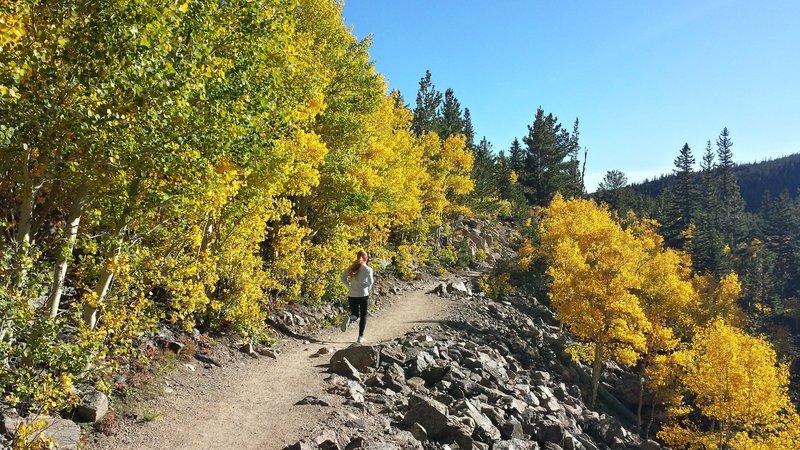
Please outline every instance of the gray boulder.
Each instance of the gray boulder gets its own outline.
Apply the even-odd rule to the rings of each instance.
[[[347,372],[347,368],[343,361],[345,358],[356,369],[360,372],[363,372],[370,368],[377,369],[380,361],[380,347],[376,346],[357,345],[355,344],[347,348],[337,351],[330,359],[331,370],[335,373]]]
[[[50,437],[56,444],[58,449],[63,450],[77,450],[79,444],[81,432],[80,427],[72,421],[48,416],[39,416],[33,419],[24,419],[17,417],[4,417],[3,422],[4,427],[8,435],[13,437],[21,424],[26,423],[30,423],[34,420],[43,420],[46,424],[40,435]]]
[[[501,433],[493,424],[489,418],[478,410],[470,401],[462,401],[457,404],[455,408],[461,413],[472,419],[475,423],[475,436],[479,440],[486,443],[490,443],[501,439]]]
[[[448,283],[447,288],[447,292],[462,296],[468,296],[472,294],[471,289],[461,280],[456,280]]]
[[[510,439],[496,442],[493,446],[493,450],[538,450],[539,448],[538,443],[531,441],[527,441],[519,439]]]
[[[109,401],[107,396],[103,393],[95,389],[90,389],[83,396],[76,410],[77,416],[82,420],[88,422],[95,423],[101,420],[107,414],[109,406]]]

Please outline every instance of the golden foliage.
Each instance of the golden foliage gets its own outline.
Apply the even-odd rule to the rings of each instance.
[[[720,448],[753,448],[759,443],[797,439],[797,431],[790,428],[796,423],[796,413],[787,395],[788,371],[785,365],[777,364],[775,352],[763,338],[752,337],[718,318],[696,332],[690,350],[684,353],[685,370],[679,373],[680,382],[695,399],[691,408],[678,408],[671,411],[676,423],[665,427],[658,435],[669,444],[681,448],[715,449]],[[715,426],[705,429],[681,419],[695,411]]]

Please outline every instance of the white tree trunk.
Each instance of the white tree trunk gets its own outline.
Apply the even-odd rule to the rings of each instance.
[[[33,220],[32,219],[34,204],[34,187],[26,163],[23,169],[23,176],[19,212],[17,220],[17,230],[15,236],[16,254],[18,262],[24,256],[30,244],[30,233]]]
[[[83,310],[83,316],[84,322],[92,331],[95,327],[97,322],[97,313],[99,305],[102,303],[107,293],[113,278],[113,273],[110,267],[110,264],[106,264],[104,267],[94,291],[96,304],[95,302],[94,306],[85,303]]]
[[[87,191],[86,185],[81,185],[78,189],[76,197],[70,209],[67,219],[63,246],[58,255],[53,271],[53,276],[47,302],[47,308],[51,319],[56,317],[59,307],[63,289],[65,277],[76,239],[82,214],[84,201]]]

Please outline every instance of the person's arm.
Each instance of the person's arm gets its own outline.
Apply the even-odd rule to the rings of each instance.
[[[345,269],[342,273],[340,277],[341,282],[347,286],[351,285],[350,284],[348,279],[348,275],[349,269]]]
[[[366,282],[367,282],[367,289],[371,289],[374,281],[373,271],[372,268],[368,267],[368,274]]]

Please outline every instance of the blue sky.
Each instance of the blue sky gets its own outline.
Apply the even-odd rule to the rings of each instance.
[[[359,38],[374,34],[371,53],[377,68],[413,107],[420,77],[429,69],[438,90],[453,88],[462,105],[470,108],[477,137],[486,136],[496,152],[508,148],[512,140],[525,134],[538,106],[557,116],[569,128],[579,116],[582,146],[588,147],[587,188],[592,192],[607,170],[623,170],[632,182],[672,171],[672,163],[683,143],[688,141],[698,161],[708,139],[714,141],[724,126],[730,128],[736,162],[751,162],[800,152],[800,1],[779,0],[760,2],[749,0],[671,1],[393,0],[345,0],[344,17]]]

